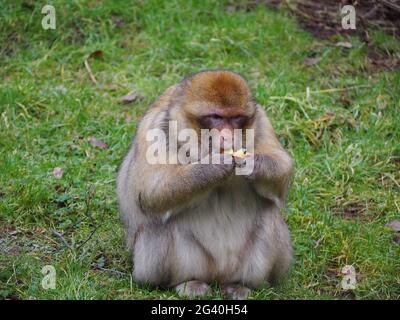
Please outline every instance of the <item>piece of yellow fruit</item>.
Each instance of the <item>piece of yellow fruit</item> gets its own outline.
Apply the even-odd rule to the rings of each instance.
[[[242,148],[236,151],[233,151],[233,149],[231,149],[225,152],[227,154],[229,154],[233,156],[233,157],[244,158],[248,156],[249,154],[245,148]]]

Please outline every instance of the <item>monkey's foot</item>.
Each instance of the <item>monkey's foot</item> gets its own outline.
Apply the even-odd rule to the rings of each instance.
[[[211,287],[207,284],[203,282],[195,280],[191,281],[183,282],[175,287],[175,291],[181,296],[185,296],[193,298],[194,297],[203,296],[211,294]]]
[[[244,286],[236,284],[230,284],[228,285],[223,285],[221,289],[222,289],[222,293],[226,298],[234,300],[247,300],[251,293],[251,289],[248,288]]]

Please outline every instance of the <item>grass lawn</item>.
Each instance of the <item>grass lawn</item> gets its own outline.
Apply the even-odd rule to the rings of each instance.
[[[261,6],[249,11],[227,10],[228,1],[60,1],[48,1],[56,7],[57,26],[55,30],[42,30],[41,1],[4,0],[0,4],[0,298],[43,299],[177,299],[176,293],[136,285],[131,278],[131,258],[124,246],[124,231],[119,219],[115,190],[116,173],[132,137],[138,120],[152,101],[166,88],[190,73],[209,68],[226,68],[243,74],[249,81],[258,102],[264,106],[282,142],[297,162],[287,206],[284,214],[292,233],[296,259],[290,277],[280,287],[255,290],[251,299],[400,299],[400,245],[397,233],[384,225],[400,217],[400,72],[378,69],[368,57],[368,48],[358,37],[321,40],[314,38],[297,24],[296,19],[286,13]],[[378,31],[370,33],[371,41],[384,52],[400,53],[400,41]],[[341,289],[341,267],[353,265],[357,274],[357,288],[349,293]],[[56,289],[42,289],[42,267],[52,264],[56,271]],[[120,104],[120,98],[134,89],[143,98],[131,104]],[[86,57],[97,82],[92,81],[84,64]],[[56,166],[65,170],[61,178],[54,177],[53,170]],[[351,49],[334,45],[339,41],[351,41]],[[91,136],[108,145],[89,142]],[[318,58],[304,63],[306,57]],[[211,298],[221,298],[218,293]]]

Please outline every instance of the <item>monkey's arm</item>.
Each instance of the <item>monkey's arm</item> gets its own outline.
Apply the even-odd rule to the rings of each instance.
[[[285,202],[289,180],[292,169],[292,164],[289,155],[280,155],[276,153],[274,154],[256,154],[254,157],[254,168],[252,173],[246,177],[252,184],[258,194],[273,201],[279,208],[283,207]]]
[[[136,201],[144,213],[164,213],[169,210],[176,208],[187,203],[200,196],[212,188],[225,180],[233,171],[234,167],[233,163],[229,164],[222,164],[222,159],[220,164],[198,164],[176,165],[149,165],[146,171],[148,174],[142,175],[142,178],[138,179],[136,185]]]
[[[258,131],[256,126],[256,135],[254,161],[254,168],[251,174],[246,177],[252,184],[258,194],[273,201],[278,207],[283,208],[286,198],[289,181],[292,171],[293,166],[292,159],[280,144],[275,135],[273,128],[264,112],[259,116]]]
[[[171,110],[165,107],[170,103],[177,88],[176,86],[168,88],[153,105],[149,111],[142,120],[137,132],[136,140],[141,142],[136,143],[131,155],[132,170],[127,170],[129,183],[127,185],[132,187],[132,193],[134,200],[144,213],[149,214],[161,214],[189,203],[196,198],[204,194],[209,190],[221,182],[233,172],[234,167],[232,156],[222,156],[219,162],[222,164],[149,164],[146,160],[146,155],[149,145],[145,138],[148,131],[155,128],[159,129],[163,128],[167,125],[169,120],[168,115]],[[162,144],[159,149],[162,150]]]

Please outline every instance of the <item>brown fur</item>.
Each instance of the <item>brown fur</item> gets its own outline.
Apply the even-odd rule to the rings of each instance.
[[[177,287],[178,292],[208,292],[208,287],[204,283],[219,282],[228,288],[232,297],[246,297],[249,291],[244,286],[255,288],[265,282],[276,283],[288,272],[292,258],[292,252],[289,232],[280,212],[285,203],[289,179],[292,169],[292,161],[280,144],[263,109],[254,103],[249,87],[242,77],[229,71],[205,71],[186,78],[179,84],[168,88],[150,108],[138,126],[136,137],[119,171],[117,185],[120,208],[127,230],[128,244],[134,255],[134,277],[137,282]],[[224,117],[247,116],[252,120],[246,127],[255,129],[255,164],[253,173],[247,176],[235,176],[234,171],[235,164],[198,164],[199,158],[186,165],[176,164],[163,164],[151,165],[146,162],[145,154],[149,144],[145,139],[148,129],[157,128],[167,130],[169,120],[177,121],[179,130],[186,128],[200,128],[198,118],[213,113]]]
[[[188,104],[195,102],[204,102],[215,105],[220,108],[241,108],[245,106],[251,96],[247,83],[239,75],[226,71],[221,71],[217,73],[214,71],[207,71],[196,75],[187,80],[187,98]]]

